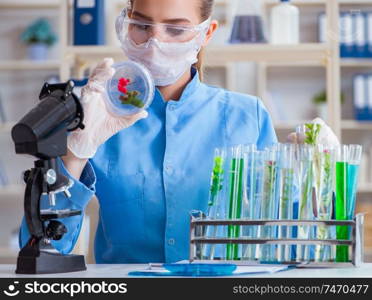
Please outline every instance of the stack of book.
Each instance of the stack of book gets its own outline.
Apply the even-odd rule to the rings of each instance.
[[[363,12],[359,11],[342,12],[340,16],[339,37],[340,35],[340,47],[341,57],[348,58],[372,58],[372,12]],[[319,17],[319,42],[323,43],[332,38],[336,34],[326,29],[327,20],[325,14],[321,14]]]

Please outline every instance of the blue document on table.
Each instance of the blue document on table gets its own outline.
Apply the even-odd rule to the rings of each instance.
[[[189,262],[182,261],[174,264],[150,264],[148,269],[133,271],[128,274],[129,276],[152,277],[220,277],[248,275],[270,273],[274,273],[290,269],[293,266],[275,264],[271,265],[267,264],[253,264],[239,265],[227,263],[217,262],[202,263],[198,262],[189,263]]]

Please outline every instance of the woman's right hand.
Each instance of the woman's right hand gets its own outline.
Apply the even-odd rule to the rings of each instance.
[[[146,110],[134,115],[119,117],[113,115],[107,110],[104,98],[105,86],[105,82],[113,76],[115,71],[112,67],[114,62],[112,58],[105,58],[93,71],[86,86],[82,90],[82,96],[80,100],[84,110],[84,120],[85,130],[79,129],[71,133],[68,137],[68,147],[71,153],[78,158],[83,159],[93,158],[99,146],[111,137],[123,129],[131,126],[139,120],[148,117]]]

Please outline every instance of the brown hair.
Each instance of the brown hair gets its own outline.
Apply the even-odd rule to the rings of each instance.
[[[198,0],[201,2],[200,7],[201,17],[202,21],[204,21],[210,17],[212,15],[214,3],[214,0]],[[192,66],[194,67],[198,70],[200,79],[202,80],[203,78],[203,63],[204,49],[202,48],[199,53],[198,56],[198,62],[197,62]],[[129,0],[130,7],[132,7],[135,0]]]

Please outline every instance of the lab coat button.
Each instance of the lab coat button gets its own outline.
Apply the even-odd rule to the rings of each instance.
[[[172,167],[168,165],[169,166],[165,166],[167,167],[165,168],[167,173],[170,174],[174,173],[173,172],[173,168]]]
[[[168,240],[168,244],[172,246],[173,245],[175,244],[175,239],[172,238]]]
[[[174,111],[176,108],[176,106],[174,105],[170,105],[168,106],[170,111]]]

